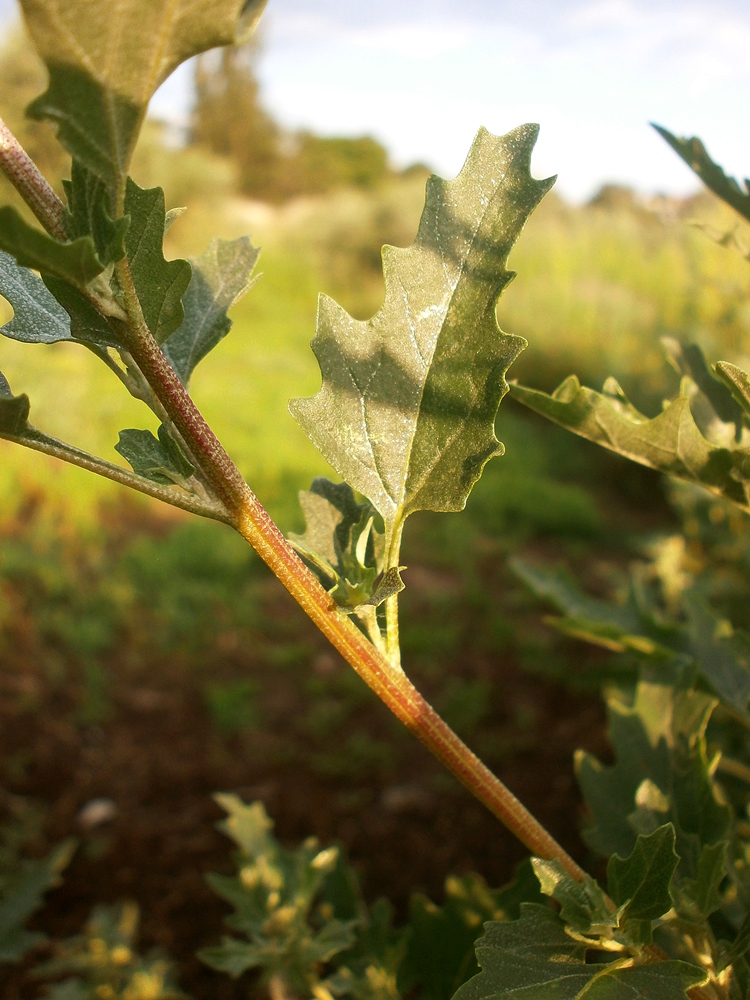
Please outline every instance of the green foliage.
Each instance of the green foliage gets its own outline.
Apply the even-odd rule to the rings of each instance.
[[[68,316],[37,276],[26,267],[19,266],[9,254],[0,251],[0,292],[14,308],[14,318],[2,327],[2,334],[11,339],[26,343],[52,343],[71,339],[70,324]]]
[[[158,955],[143,957],[135,950],[140,911],[134,902],[94,908],[83,933],[56,944],[54,958],[35,969],[35,975],[45,978],[67,977],[49,986],[46,996],[52,1000],[187,1000],[187,995],[177,988],[171,963]]]
[[[590,815],[588,844],[607,859],[607,891],[589,876],[574,880],[575,866],[566,855],[534,860],[509,890],[494,892],[473,876],[449,881],[445,906],[414,899],[408,928],[396,928],[388,905],[365,906],[340,851],[309,840],[294,852],[280,847],[262,806],[219,795],[229,818],[221,825],[237,846],[238,875],[210,877],[212,887],[234,908],[223,943],[201,953],[206,963],[235,977],[256,969],[275,990],[302,996],[439,1000],[496,997],[680,998],[696,983],[732,1000],[748,994],[747,927],[750,884],[746,827],[737,820],[748,796],[719,784],[723,751],[748,721],[750,638],[727,624],[700,593],[662,576],[663,603],[634,576],[627,605],[613,606],[581,596],[562,577],[546,577],[526,567],[520,571],[566,613],[559,627],[640,659],[646,669],[608,693],[614,762],[608,766],[581,752],[577,771]],[[74,161],[59,213],[69,239],[59,241],[29,225],[12,206],[0,210],[0,291],[16,311],[5,335],[25,342],[83,341],[129,391],[159,418],[159,431],[125,429],[117,447],[136,477],[40,434],[28,425],[28,402],[0,376],[0,432],[233,526],[254,539],[290,589],[310,583],[169,370],[186,386],[196,366],[230,331],[228,311],[248,287],[258,254],[247,239],[213,242],[195,264],[165,256],[165,234],[173,219],[161,187],[140,188],[127,174],[146,108],[155,88],[179,63],[213,46],[230,43],[254,26],[265,0],[144,5],[143,0],[21,0],[27,23],[50,74],[48,90],[31,107],[32,116],[52,120]],[[552,181],[533,181],[529,168],[537,127],[526,125],[500,138],[480,130],[461,175],[452,183],[431,178],[416,241],[408,250],[384,249],[385,301],[372,320],[360,323],[329,298],[321,300],[314,348],[324,383],[315,397],[292,401],[292,413],[345,483],[318,479],[302,498],[307,530],[292,541],[345,613],[354,613],[393,669],[387,687],[382,660],[370,681],[440,755],[449,756],[418,704],[398,666],[399,547],[404,520],[416,510],[460,511],[490,458],[503,452],[493,427],[509,367],[526,343],[498,329],[497,300],[514,275],[506,269],[509,252]],[[517,386],[516,398],[594,442],[750,509],[750,457],[747,446],[750,377],[726,361],[711,372],[697,346],[670,339],[666,350],[683,378],[680,396],[651,420],[634,407],[613,379],[598,395],[571,377],[552,395]],[[72,974],[51,993],[53,997],[175,997],[164,961],[142,959],[132,951],[138,912],[126,907],[95,912],[85,934],[64,945],[46,974]],[[384,150],[371,140],[320,140],[298,135],[298,157],[312,187],[373,186],[388,173]],[[30,942],[20,928],[52,876],[54,858],[6,893],[7,955],[16,958]],[[702,145],[666,137],[723,198],[747,216],[747,194],[710,161]],[[209,706],[226,734],[248,723],[252,690],[219,683],[206,687]],[[88,686],[103,698],[100,635],[78,626]],[[385,761],[389,751],[359,732],[346,738],[346,766]],[[452,769],[486,797],[475,759],[462,747]],[[226,56],[227,96],[243,92],[239,56]],[[271,154],[278,136],[258,112],[251,124]],[[348,624],[340,614],[326,619],[345,649]],[[529,817],[512,821],[528,842],[538,839]],[[723,772],[746,779],[749,765],[727,759]],[[623,200],[610,192],[597,203],[622,211]],[[372,667],[356,651],[349,657],[362,674]],[[317,756],[318,769],[332,773],[331,756]],[[250,76],[249,105],[260,113]],[[558,909],[540,905],[540,890]],[[485,919],[486,934],[471,951]]]
[[[203,950],[200,957],[211,966],[235,977],[250,969],[262,968],[266,977],[278,976],[293,990],[307,996],[320,983],[323,965],[354,944],[356,924],[347,892],[342,903],[327,899],[323,891],[325,880],[333,874],[339,861],[338,848],[321,849],[314,838],[309,839],[296,852],[284,851],[269,832],[272,825],[260,803],[245,806],[235,795],[219,795],[216,799],[229,815],[220,828],[234,840],[239,850],[239,874],[233,877],[210,875],[209,881],[213,889],[235,908],[235,914],[226,920],[232,930],[240,932],[246,938],[225,937],[221,945]]]
[[[60,874],[68,864],[75,849],[74,841],[68,840],[56,847],[46,858],[38,859],[24,857],[21,852],[28,830],[22,818],[5,822],[0,828],[0,963],[15,963],[21,961],[27,953],[37,945],[46,941],[45,935],[39,932],[26,930],[25,925],[31,916],[42,906],[45,893],[60,883]]]
[[[483,971],[455,993],[456,1000],[481,1000],[491,998],[532,996],[537,1000],[560,998],[600,1000],[658,997],[662,1000],[684,1000],[688,987],[705,982],[707,976],[700,970],[683,962],[673,961],[634,965],[630,959],[607,962],[586,962],[587,942],[577,940],[568,933],[564,921],[550,910],[533,904],[524,904],[519,921],[489,923],[485,934],[477,944],[477,957]]]
[[[179,445],[162,424],[158,431],[158,439],[150,431],[144,430],[128,429],[120,432],[119,441],[115,448],[131,465],[135,472],[158,483],[169,485],[176,484],[188,489],[188,481],[195,471],[194,467],[184,455]]]
[[[104,266],[97,256],[93,242],[87,235],[70,243],[63,243],[29,225],[13,207],[6,206],[0,209],[0,248],[14,256],[20,265],[38,270],[69,282],[75,286],[83,288],[104,270]]]
[[[375,594],[375,580],[382,573],[384,560],[384,533],[378,528],[379,516],[369,502],[357,503],[352,490],[346,483],[336,484],[321,478],[314,481],[310,491],[300,493],[300,504],[305,515],[306,530],[303,535],[290,534],[290,542],[318,574],[338,605],[345,609],[354,610],[364,604],[376,605],[381,602]]]
[[[608,379],[601,393],[582,387],[575,376],[570,376],[551,395],[521,386],[511,386],[514,397],[532,409],[580,435],[641,464],[698,484],[745,507],[750,508],[746,484],[750,478],[747,448],[734,446],[734,425],[728,441],[720,425],[715,440],[708,439],[696,421],[690,402],[701,392],[689,379],[684,379],[682,394],[670,402],[661,414],[650,419],[637,411],[628,400],[615,379]],[[712,411],[709,418],[720,422],[719,415]],[[703,402],[710,406],[709,399],[700,393]]]
[[[493,430],[497,407],[506,390],[504,373],[525,344],[499,331],[493,313],[497,298],[513,276],[503,267],[527,217],[552,183],[532,180],[528,167],[537,129],[528,126],[499,139],[480,131],[460,177],[449,184],[434,177],[428,184],[426,205],[415,244],[408,250],[384,248],[386,299],[381,311],[368,323],[355,321],[329,299],[321,299],[314,350],[321,366],[323,386],[315,398],[294,400],[289,407],[308,435],[347,482],[369,499],[384,518],[388,541],[398,537],[404,519],[416,509],[460,510],[488,459],[501,451]]]

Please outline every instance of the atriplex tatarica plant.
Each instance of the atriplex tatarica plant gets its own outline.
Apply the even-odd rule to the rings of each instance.
[[[127,172],[153,90],[183,61],[211,47],[233,44],[254,29],[265,0],[20,0],[28,28],[49,72],[49,89],[28,108],[32,117],[52,121],[73,162],[63,204],[1,122],[0,164],[43,228],[30,224],[12,206],[0,209],[0,292],[15,312],[2,334],[26,343],[76,342],[96,355],[126,390],[157,415],[160,430],[124,429],[116,446],[131,471],[47,435],[30,423],[30,403],[0,376],[0,436],[234,528],[252,545],[324,634],[390,709],[531,850],[533,867],[509,894],[486,895],[471,881],[454,885],[457,911],[472,912],[477,961],[449,968],[437,953],[417,968],[385,912],[332,904],[332,880],[343,878],[335,854],[310,844],[290,855],[274,844],[263,810],[224,797],[228,830],[240,849],[239,875],[215,884],[238,911],[230,926],[246,935],[205,952],[206,961],[233,974],[260,965],[278,990],[318,996],[393,997],[397,995],[548,998],[743,998],[750,995],[750,823],[750,639],[711,607],[710,568],[686,582],[634,580],[628,604],[613,606],[586,598],[567,579],[521,564],[517,571],[563,611],[560,627],[639,660],[640,678],[608,693],[615,764],[606,767],[584,754],[577,765],[591,817],[587,843],[606,860],[606,887],[585,873],[422,699],[401,667],[399,645],[400,544],[407,516],[418,510],[460,511],[487,462],[503,450],[493,431],[497,408],[507,389],[506,372],[526,343],[497,329],[495,303],[512,277],[506,260],[529,215],[553,183],[532,179],[529,168],[537,127],[525,125],[499,138],[481,129],[457,179],[428,181],[424,214],[412,248],[383,250],[386,294],[382,309],[368,322],[355,321],[331,299],[321,299],[314,348],[323,378],[317,396],[292,401],[291,412],[344,482],[317,480],[302,498],[306,533],[285,540],[206,423],[187,392],[194,367],[231,330],[227,310],[250,287],[258,253],[247,238],[214,242],[194,261],[164,259],[163,238],[180,211],[166,211],[162,189],[141,190]],[[726,361],[710,369],[696,347],[672,342],[667,349],[684,377],[680,394],[653,420],[637,412],[612,380],[600,395],[569,379],[551,396],[520,386],[513,388],[521,402],[620,454],[706,488],[722,501],[750,510],[750,376]],[[700,143],[663,135],[719,196],[750,220],[750,194],[713,164]]]

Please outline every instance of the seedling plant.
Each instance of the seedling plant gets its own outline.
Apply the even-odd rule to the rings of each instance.
[[[290,411],[343,481],[317,480],[301,497],[306,531],[285,539],[189,397],[195,367],[230,332],[229,308],[251,288],[258,252],[248,239],[214,240],[196,260],[166,260],[162,243],[170,225],[187,225],[159,188],[143,190],[129,176],[129,166],[150,98],[160,83],[185,59],[216,46],[234,44],[253,31],[266,1],[20,0],[27,26],[49,73],[49,89],[28,108],[31,117],[53,122],[72,163],[62,202],[0,121],[0,164],[36,219],[33,223],[12,206],[0,208],[0,291],[15,313],[1,334],[28,344],[76,343],[106,364],[114,381],[155,415],[159,429],[124,428],[115,447],[130,470],[43,433],[30,422],[30,402],[0,375],[0,436],[230,527],[246,539],[354,670],[438,759],[526,845],[533,857],[511,890],[493,895],[476,879],[453,883],[447,906],[465,937],[452,959],[417,909],[408,935],[398,935],[386,910],[364,908],[336,851],[310,843],[288,854],[272,840],[263,810],[224,795],[228,832],[238,846],[238,877],[213,883],[237,911],[228,925],[245,935],[203,952],[206,962],[233,975],[261,967],[274,996],[453,997],[722,998],[750,997],[750,827],[745,819],[750,781],[750,640],[710,604],[695,581],[660,572],[633,582],[627,605],[592,601],[563,576],[518,563],[518,573],[562,611],[559,627],[636,659],[638,679],[608,692],[614,765],[581,755],[577,771],[590,813],[587,842],[604,860],[600,882],[585,872],[454,733],[416,690],[400,660],[398,604],[404,583],[400,552],[406,521],[416,511],[460,512],[487,462],[504,452],[493,428],[509,370],[526,341],[498,329],[494,308],[512,278],[507,259],[530,214],[553,184],[529,173],[537,126],[524,125],[499,138],[481,129],[456,180],[429,179],[418,235],[409,249],[384,247],[385,303],[370,321],[356,321],[331,299],[321,297],[314,346],[323,381],[316,396],[291,401]],[[699,486],[742,510],[750,509],[750,376],[728,361],[710,368],[696,346],[670,342],[667,350],[683,377],[680,394],[653,420],[639,413],[611,379],[599,394],[569,378],[552,396],[515,385],[517,399],[564,426],[627,457]],[[699,142],[661,132],[718,196],[750,221],[750,193],[715,165]],[[103,939],[125,933],[126,911],[93,916]],[[131,988],[102,965],[96,995]],[[58,970],[82,970],[79,940]],[[162,965],[136,967],[132,975],[163,975]],[[57,988],[79,996],[82,979]],[[416,941],[428,941],[415,960]]]

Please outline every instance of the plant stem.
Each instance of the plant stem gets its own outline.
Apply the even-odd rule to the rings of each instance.
[[[398,594],[394,594],[385,601],[386,629],[386,649],[388,657],[394,666],[401,670],[401,654],[400,647]],[[385,564],[385,571],[392,569],[398,569],[404,522],[400,520],[393,528],[388,540]]]
[[[67,241],[64,223],[65,206],[2,119],[0,117],[0,168],[50,235],[63,242]]]
[[[425,700],[401,670],[369,642],[351,620],[337,609],[334,601],[294,551],[246,483],[172,369],[146,325],[126,258],[116,264],[119,287],[122,291],[126,320],[114,319],[137,366],[186,443],[215,495],[213,504],[167,489],[32,430],[12,440],[51,454],[159,498],[231,524],[251,544],[307,614],[384,703],[464,785],[504,823],[533,854],[543,858],[556,858],[575,880],[583,880],[586,874],[500,780],[470,751]],[[66,238],[62,226],[64,206],[3,123],[0,163],[38,218],[53,235]],[[389,556],[397,560],[400,532],[389,541]],[[391,611],[392,637],[397,635],[397,619]]]
[[[338,608],[314,575],[307,568],[245,482],[240,473],[214,435],[145,326],[125,260],[116,265],[131,324],[130,353],[182,436],[227,510],[235,528],[247,540],[326,637],[389,708],[461,782],[537,856],[558,859],[565,869],[580,882],[586,874],[500,780],[470,751],[425,700],[399,668],[395,667]]]
[[[189,512],[228,524],[233,524],[224,506],[214,500],[199,497],[176,486],[172,487],[159,484],[121,467],[108,462],[41,432],[29,426],[22,435],[0,434],[0,439],[7,440],[66,462],[101,476],[121,485],[127,486],[147,495]]]

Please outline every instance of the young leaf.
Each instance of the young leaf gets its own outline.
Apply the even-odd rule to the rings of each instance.
[[[514,397],[532,409],[580,435],[641,464],[695,483],[750,510],[750,454],[747,449],[720,447],[709,442],[700,431],[691,412],[689,397],[682,395],[670,402],[662,413],[651,419],[639,413],[627,400],[614,379],[608,379],[601,394],[581,386],[576,376],[569,376],[552,395],[517,385],[511,386]]]
[[[652,123],[656,130],[699,177],[705,185],[746,219],[750,220],[750,187],[747,179],[744,183],[744,187],[736,180],[726,175],[722,168],[711,159],[702,142],[697,138],[679,138],[664,128]]]
[[[609,895],[619,907],[628,903],[626,917],[635,920],[652,921],[664,915],[671,907],[670,884],[679,861],[675,849],[675,831],[671,823],[660,827],[648,836],[639,836],[631,853],[626,859],[616,854],[610,858],[607,868],[607,882]]]
[[[251,284],[251,275],[259,255],[259,250],[254,247],[247,236],[231,241],[214,239],[204,254],[192,262],[192,278],[183,299],[185,317],[181,325],[162,345],[165,355],[182,382],[186,387],[196,366],[229,332],[232,324],[226,313],[247,291]]]
[[[163,485],[177,485],[187,488],[187,481],[195,470],[162,424],[158,431],[158,440],[150,431],[131,429],[120,431],[118,444],[114,447],[130,464],[136,473]]]
[[[72,165],[70,180],[63,181],[67,199],[67,213],[65,227],[70,241],[87,236],[92,236],[98,257],[105,266],[122,258],[125,254],[124,239],[130,223],[128,216],[115,220],[111,219],[112,207],[110,195],[103,181],[74,158]]]
[[[160,83],[182,62],[203,51],[240,40],[252,30],[265,5],[265,0],[214,0],[210,3],[196,3],[192,0],[145,3],[140,0],[20,0],[29,31],[49,71],[49,89],[29,107],[30,116],[56,122],[60,139],[69,152],[105,181],[110,191],[114,191],[127,170],[148,102]]]
[[[135,288],[147,326],[158,343],[162,343],[183,323],[184,315],[182,299],[191,281],[191,267],[187,260],[166,260],[163,253],[166,211],[162,188],[142,189],[128,177],[125,204],[126,214],[130,216],[130,225],[125,236],[125,247]]]
[[[392,529],[416,509],[460,511],[487,461],[501,450],[493,429],[499,402],[507,390],[504,373],[526,344],[522,339],[501,333],[494,318],[497,299],[514,275],[504,268],[510,251],[528,217],[553,182],[533,180],[528,169],[538,127],[528,125],[499,138],[481,129],[459,176],[450,183],[433,176],[428,183],[425,208],[414,245],[410,249],[383,248],[386,301],[377,315],[368,322],[355,321],[331,299],[321,297],[314,348],[324,381],[316,397],[293,400],[289,409],[341,477],[372,501]]]
[[[236,909],[226,922],[233,930],[241,932],[245,938],[225,937],[220,945],[202,951],[198,956],[211,966],[237,976],[249,968],[262,967],[268,977],[278,973],[299,996],[312,996],[320,980],[321,965],[353,945],[359,919],[342,920],[330,914],[330,903],[326,920],[318,909],[326,879],[336,871],[339,861],[339,849],[331,848],[321,851],[315,838],[307,839],[295,852],[283,849],[271,833],[272,825],[261,802],[246,806],[234,794],[215,797],[230,815],[219,827],[232,838],[239,848],[239,870],[236,877],[209,875],[210,886]]]
[[[560,905],[560,915],[566,925],[576,932],[587,935],[596,935],[618,926],[619,914],[608,907],[606,895],[596,881],[587,875],[584,882],[578,882],[569,875],[558,860],[534,858],[532,862],[533,868],[544,894],[556,900]]]
[[[20,265],[63,279],[78,287],[83,288],[104,270],[104,266],[97,257],[93,241],[90,237],[82,237],[71,243],[63,243],[26,223],[14,207],[5,206],[0,209],[0,249],[12,254]]]
[[[722,905],[720,887],[727,874],[727,841],[721,841],[715,844],[703,845],[693,876],[681,875],[678,870],[672,886],[675,908],[680,916],[694,923],[702,922]]]
[[[0,333],[13,340],[28,343],[53,343],[71,339],[70,321],[65,311],[45,287],[37,275],[27,268],[19,266],[12,256],[0,251],[0,294],[8,300],[14,311],[14,318],[0,329]]]
[[[20,436],[27,427],[30,407],[28,396],[24,394],[20,396],[14,396],[7,380],[0,371],[0,435]]]
[[[385,595],[375,593],[375,582],[383,568],[384,547],[383,533],[376,527],[377,511],[367,502],[358,504],[350,486],[345,483],[336,484],[319,477],[313,483],[310,491],[300,492],[300,502],[306,519],[306,532],[302,535],[291,534],[288,540],[313,569],[339,605],[351,609],[385,599],[403,588],[399,580],[382,580],[388,591]]]
[[[586,946],[568,936],[563,921],[549,909],[531,904],[523,904],[519,921],[486,924],[485,935],[477,942],[476,953],[482,971],[458,990],[453,1000],[499,1000],[526,997],[535,1000],[634,1000],[657,997],[661,1000],[685,1000],[687,988],[707,981],[706,973],[694,966],[676,960],[624,967],[617,961],[609,964],[585,963]]]

